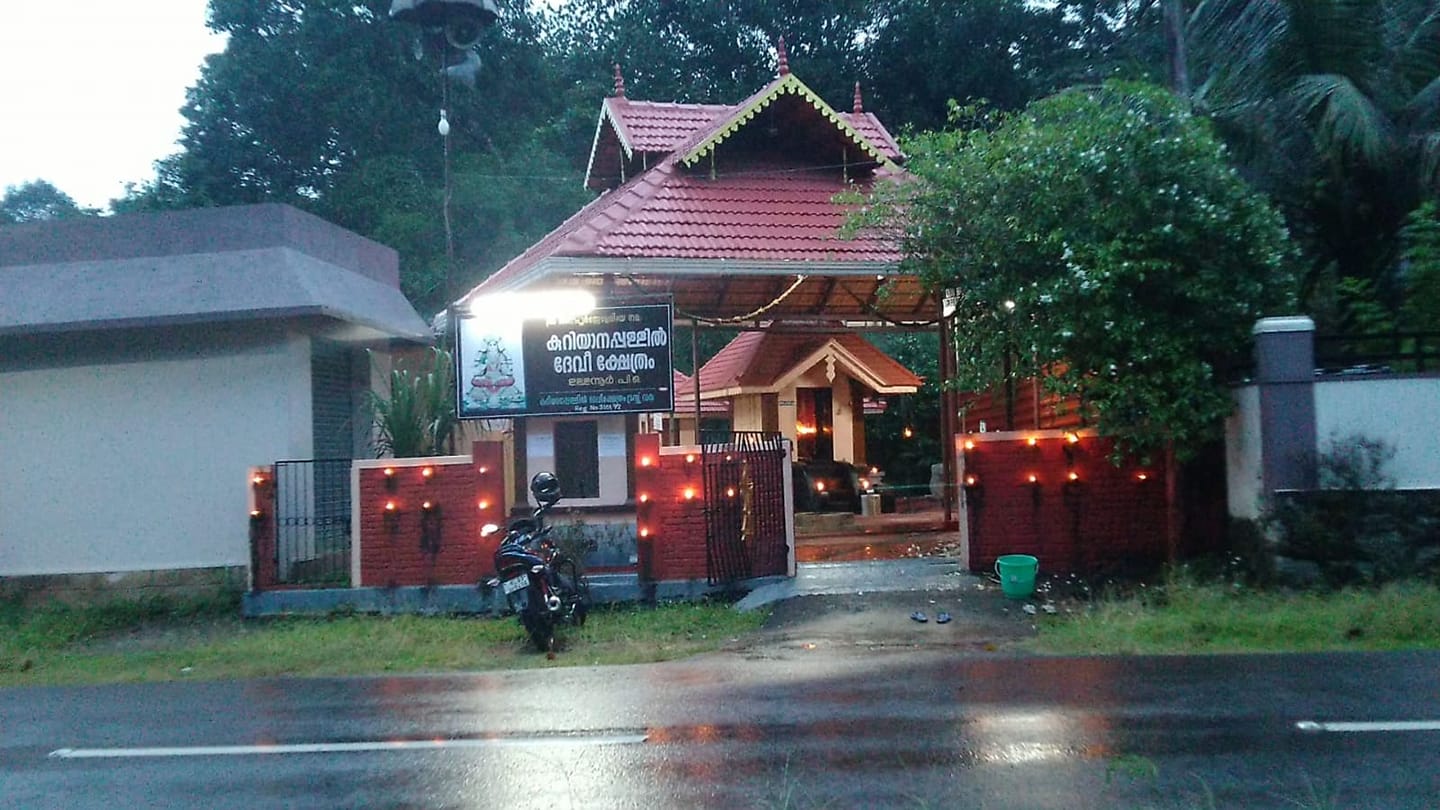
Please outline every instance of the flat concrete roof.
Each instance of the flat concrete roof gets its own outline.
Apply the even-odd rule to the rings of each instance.
[[[398,254],[390,248],[285,204],[257,205],[98,217],[0,226],[0,335],[87,331],[225,321],[311,317],[329,318],[360,327],[356,332],[367,339],[398,338],[429,343],[433,333],[398,289]]]

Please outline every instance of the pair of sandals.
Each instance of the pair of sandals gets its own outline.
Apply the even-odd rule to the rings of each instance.
[[[922,611],[917,611],[909,615],[911,619],[917,622],[922,623],[928,622],[928,616]],[[942,611],[938,613],[935,620],[937,624],[944,624],[950,622],[952,618],[947,612]]]

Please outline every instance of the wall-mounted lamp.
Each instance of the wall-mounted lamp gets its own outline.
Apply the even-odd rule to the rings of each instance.
[[[653,458],[649,456],[642,456],[640,459],[640,466],[645,467],[650,467],[653,462]]]
[[[685,460],[687,464],[694,463],[695,459],[695,455],[693,453],[689,453],[685,455]]]
[[[421,474],[422,478],[428,481],[434,476],[434,470],[431,466],[427,466],[421,469]]]
[[[696,490],[692,487],[687,487],[683,492],[683,498],[688,501],[689,500],[693,500],[696,496]]]
[[[392,491],[396,488],[397,484],[395,467],[385,467],[383,473],[386,489]]]
[[[975,449],[975,441],[967,439],[963,444],[964,450],[969,451]]]
[[[964,485],[966,488],[973,489],[979,486],[980,481],[977,475],[969,474],[964,477]]]
[[[383,507],[383,515],[386,528],[388,531],[393,532],[398,530],[400,518],[400,511],[398,503],[393,500],[387,500]]]
[[[639,503],[647,503],[651,497],[647,493],[641,493],[638,497]]]
[[[1026,441],[1027,446],[1031,448],[1038,448],[1038,441],[1037,437],[1031,436]]]

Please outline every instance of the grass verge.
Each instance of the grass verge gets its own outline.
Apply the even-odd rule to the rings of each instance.
[[[1419,582],[1395,583],[1376,589],[1356,589],[1325,593],[1258,591],[1232,585],[1197,583],[1175,577],[1160,586],[1124,596],[1101,598],[1068,615],[1040,616],[1037,623],[1038,637],[1026,646],[1033,651],[1056,654],[1168,654],[1277,652],[1380,651],[1411,649],[1440,649],[1440,587]]]
[[[82,608],[58,606],[24,610],[13,604],[0,605],[0,686],[55,685],[285,676],[330,676],[487,670],[531,667],[655,662],[711,651],[757,628],[766,619],[763,610],[741,614],[727,604],[709,602],[596,608],[584,628],[564,628],[559,635],[561,651],[553,661],[534,651],[515,618],[333,615],[329,617],[241,620],[234,600],[177,603],[155,600]]]

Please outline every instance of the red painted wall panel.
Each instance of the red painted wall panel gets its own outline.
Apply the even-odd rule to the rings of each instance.
[[[1082,437],[1073,442],[1059,434],[1038,434],[1034,445],[1022,434],[1013,438],[971,437],[974,446],[964,451],[963,469],[972,570],[990,570],[999,555],[1016,553],[1036,556],[1044,573],[1086,572],[1093,573],[1163,560],[1166,552],[1166,505],[1163,466],[1110,462],[1111,442],[1095,437]]]

